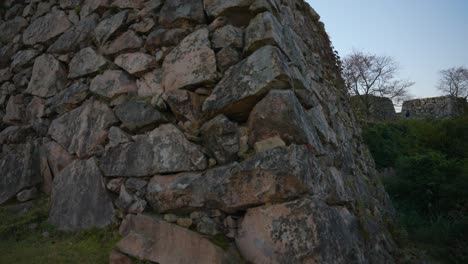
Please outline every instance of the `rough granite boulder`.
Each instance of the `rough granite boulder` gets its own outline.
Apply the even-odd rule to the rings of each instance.
[[[2,32],[2,34],[0,34],[0,42],[5,44],[11,42],[16,35],[20,33],[22,29],[26,27],[29,23],[22,17],[14,17],[16,18],[1,23],[0,26],[0,32]]]
[[[101,173],[94,158],[86,160],[77,160],[70,164],[58,174],[54,180],[51,201],[51,208],[49,216],[49,222],[58,227],[58,229],[67,231],[88,229],[94,227],[104,227],[109,225],[114,211],[111,199],[107,193]]]
[[[117,122],[117,120],[114,114],[108,106],[98,101],[92,100],[87,100],[82,106],[64,114],[52,121],[48,132],[52,139],[53,139],[64,147],[71,154],[75,154],[81,158],[85,158],[100,150],[100,145],[104,143],[107,137],[107,129]]]
[[[303,108],[292,90],[272,90],[266,97],[256,105],[250,114],[248,122],[248,126],[250,131],[249,142],[251,146],[260,141],[277,136],[284,140],[286,144],[301,144],[308,145],[316,151],[321,151],[322,147],[315,128],[310,117]]]
[[[216,60],[214,51],[211,48],[208,29],[204,28],[194,32],[183,39],[181,43],[173,50],[166,57],[163,64],[163,79],[164,89],[167,91],[176,89],[197,87],[197,86],[208,83],[213,83],[216,78]]]
[[[174,173],[188,171],[197,171],[206,169],[207,165],[207,161],[205,156],[201,151],[200,147],[188,141],[180,130],[171,124],[163,125],[146,135],[141,135],[134,137],[134,142],[123,144],[108,150],[100,161],[100,167],[106,177],[143,177],[163,173]]]
[[[317,169],[317,164],[312,152],[308,148],[300,146],[292,146],[288,148],[276,148],[258,154],[242,162],[215,168],[202,173],[185,173],[173,176],[154,176],[148,185],[147,198],[153,208],[160,212],[181,210],[185,211],[200,208],[218,208],[226,212],[234,212],[268,203],[286,201],[296,198],[305,193],[312,193],[314,188],[318,189],[324,186],[318,186],[320,173]],[[317,186],[312,185],[317,182]]]
[[[107,63],[106,59],[102,56],[96,53],[94,49],[90,47],[83,49],[76,53],[72,59],[69,64],[69,73],[68,78],[73,79],[73,78],[82,77],[97,72],[104,67]]]
[[[240,147],[240,136],[239,129],[237,123],[231,121],[223,115],[220,115],[204,124],[201,129],[202,138],[206,146],[210,151],[212,155],[216,160],[218,164],[223,164],[237,160]]]
[[[115,107],[114,111],[117,117],[122,123],[123,127],[124,127],[130,130],[136,130],[141,129],[148,126],[156,126],[165,123],[169,121],[167,117],[162,113],[152,106],[148,100],[136,99],[131,99]]]
[[[106,98],[111,99],[118,95],[131,93],[137,91],[136,83],[129,75],[122,71],[118,70],[106,70],[104,73],[97,76],[91,81],[90,86],[90,91],[98,95]]]
[[[241,263],[241,259],[236,255],[217,246],[201,235],[177,225],[168,223],[156,218],[146,215],[138,214],[140,215],[129,215],[125,220],[121,228],[121,234],[125,237],[117,244],[117,248],[124,253],[134,256],[141,260],[146,260],[156,262],[161,264],[180,263],[211,263],[228,264]]]
[[[160,13],[159,22],[162,26],[169,28],[178,27],[190,27],[195,24],[204,24],[206,20],[204,11],[203,6],[203,0],[174,0],[170,1],[165,1],[165,3],[161,9]]]
[[[38,18],[31,23],[25,30],[23,34],[23,43],[27,45],[33,45],[37,43],[42,43],[46,42],[63,33],[72,25],[68,19],[66,13],[62,11],[54,11],[43,16]]]
[[[0,170],[2,174],[0,178],[0,204],[4,203],[15,196],[18,192],[26,188],[29,188],[34,186],[41,182],[41,179],[39,167],[39,152],[36,141],[24,144],[16,145],[12,145],[4,149],[0,154]]]
[[[27,93],[45,98],[51,97],[55,95],[63,90],[66,84],[66,71],[63,65],[53,56],[48,54],[44,54],[35,60],[31,79],[28,86]]]
[[[214,89],[213,93],[208,97],[203,106],[203,110],[207,112],[220,112],[234,116],[245,116],[260,99],[272,89],[282,89],[291,88],[291,78],[289,72],[290,71],[283,54],[278,48],[271,46],[267,46],[257,51],[244,60],[228,69],[224,76]]]
[[[344,207],[330,207],[322,201],[311,198],[303,198],[295,201],[249,209],[241,222],[236,239],[236,243],[242,255],[252,263],[270,263],[274,264],[287,263],[364,263],[364,252],[359,248],[359,244],[362,239],[357,219]]]
[[[114,62],[123,69],[129,73],[133,75],[138,75],[157,67],[157,61],[155,57],[145,53],[137,52],[135,53],[130,53],[122,54],[117,57]]]

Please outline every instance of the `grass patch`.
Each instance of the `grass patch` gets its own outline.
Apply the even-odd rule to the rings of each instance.
[[[44,264],[55,263],[53,264],[70,263],[108,263],[108,259],[109,253],[119,239],[120,238],[115,228],[97,229],[92,229],[80,232],[62,232],[57,230],[47,222],[48,211],[49,203],[48,198],[42,198],[33,203],[30,209],[23,213],[18,212],[12,209],[12,205],[0,207],[0,250],[0,263],[6,263],[27,264],[31,263]]]

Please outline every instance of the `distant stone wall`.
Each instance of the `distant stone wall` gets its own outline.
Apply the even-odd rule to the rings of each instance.
[[[462,114],[466,100],[462,98],[456,98],[448,96],[444,96],[440,97],[436,97],[417,99],[404,102],[402,109],[401,116],[404,119],[417,119],[440,118],[450,118],[458,116]]]
[[[351,97],[351,101],[352,107],[358,117],[370,121],[382,121],[397,120],[397,115],[393,103],[390,98],[383,97],[373,96],[368,96],[355,96]],[[369,111],[365,110],[367,109],[366,105],[369,104]]]

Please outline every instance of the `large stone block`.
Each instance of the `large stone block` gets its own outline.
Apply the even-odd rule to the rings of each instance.
[[[241,253],[247,261],[254,263],[269,263],[273,264],[288,263],[328,263],[333,264],[344,263],[366,263],[364,253],[360,248],[360,242],[362,238],[359,231],[359,225],[357,220],[345,207],[330,207],[321,201],[311,198],[304,198],[291,202],[249,209],[241,223],[236,239],[236,243]]]
[[[321,174],[317,166],[316,161],[309,149],[304,146],[292,146],[288,148],[277,148],[262,152],[242,162],[212,169],[202,173],[188,173],[172,176],[155,176],[148,185],[147,198],[153,208],[161,212],[180,210],[195,210],[201,208],[213,208],[220,209],[226,212],[234,212],[267,203],[290,200],[306,193],[311,192],[313,188],[320,189],[313,183],[319,183]]]
[[[272,89],[284,89],[293,87],[287,60],[278,48],[271,46],[265,46],[257,51],[247,58],[227,70],[224,76],[216,86],[212,94],[208,97],[203,106],[203,110],[207,112],[221,112],[229,115],[245,117],[257,102]]]
[[[204,170],[207,166],[207,161],[205,155],[201,152],[200,147],[188,141],[180,130],[171,124],[167,124],[155,129],[151,133],[134,137],[134,142],[123,144],[108,150],[100,161],[100,166],[105,176],[116,177],[142,177],[149,176],[161,173],[175,173],[179,172]]]
[[[216,79],[216,60],[214,51],[211,49],[211,45],[209,39],[209,29],[203,28],[189,35],[173,50],[166,57],[163,64],[163,83],[166,91],[183,88],[192,88],[207,83],[213,83]]]
[[[23,43],[27,45],[33,45],[37,43],[42,43],[48,41],[61,34],[65,32],[72,24],[68,19],[66,13],[62,11],[54,11],[49,13],[44,16],[38,18],[31,23],[26,29],[23,33]]]
[[[162,26],[170,28],[173,27],[190,27],[197,24],[204,24],[206,20],[203,7],[203,0],[174,0],[170,1],[166,1],[162,8],[161,7],[159,22]]]
[[[220,248],[201,235],[177,225],[168,223],[156,218],[149,216],[148,215],[130,215],[125,219],[124,223],[121,227],[121,233],[125,237],[117,244],[117,248],[124,253],[135,257],[142,260],[147,260],[163,264],[168,264],[175,263],[182,264],[197,263],[228,264],[241,263],[241,259],[237,256]]]
[[[40,183],[41,179],[39,167],[39,151],[36,142],[30,142],[24,144],[5,146],[2,154],[0,151],[0,170],[1,174],[0,181],[0,204],[2,204],[15,196],[20,191],[26,188],[29,188]]]
[[[44,54],[35,60],[31,79],[28,85],[27,93],[41,97],[46,98],[51,97],[55,95],[64,89],[67,81],[66,78],[66,71],[64,66],[56,59],[52,55]]]
[[[48,133],[53,139],[67,149],[70,154],[75,154],[81,158],[85,158],[100,150],[100,145],[104,143],[107,137],[108,128],[109,128],[118,121],[117,120],[111,109],[106,105],[98,101],[90,100],[85,102],[82,106],[64,114],[51,122]]]
[[[94,158],[87,160],[77,160],[70,164],[57,175],[54,180],[51,201],[51,207],[49,217],[49,222],[61,230],[67,230],[67,231],[88,229],[94,227],[104,227],[110,224],[114,209],[110,198],[107,193],[103,179],[98,167]]]

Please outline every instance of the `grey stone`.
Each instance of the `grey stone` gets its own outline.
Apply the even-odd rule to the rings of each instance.
[[[114,111],[119,120],[123,122],[123,126],[131,130],[138,130],[150,125],[156,126],[157,125],[168,122],[167,117],[162,113],[152,106],[148,100],[136,99],[132,99],[117,106]]]
[[[224,14],[230,10],[235,9],[245,8],[250,6],[249,5],[254,1],[252,0],[204,0],[204,7],[209,17],[216,17]]]
[[[70,111],[74,109],[80,105],[87,97],[89,93],[89,88],[87,84],[81,79],[72,83],[72,84],[55,96],[50,99],[49,104],[51,110],[60,114]]]
[[[117,127],[111,127],[109,130],[108,136],[109,140],[109,147],[115,147],[121,144],[131,142],[131,138],[130,135],[125,132],[121,129]]]
[[[141,47],[143,46],[143,41],[133,30],[129,30],[119,36],[114,40],[108,43],[102,47],[103,53],[107,55],[110,55],[126,51],[137,50]]]
[[[166,1],[162,8],[161,7],[159,22],[162,26],[170,28],[177,27],[190,27],[197,24],[204,24],[206,21],[203,6],[203,0],[175,0],[171,1]]]
[[[17,200],[20,202],[26,202],[30,200],[32,200],[38,197],[38,191],[36,187],[34,187],[32,188],[23,190],[16,195]]]
[[[162,70],[158,68],[154,70],[143,75],[143,77],[137,81],[138,92],[138,96],[143,97],[147,97],[160,96],[164,92],[162,84]]]
[[[90,44],[92,34],[95,28],[99,19],[99,15],[93,14],[83,19],[76,25],[70,28],[63,34],[48,48],[48,52],[53,53],[57,53],[62,54],[79,49],[80,47],[84,47]]]
[[[154,31],[149,34],[146,41],[145,46],[149,51],[154,52],[163,47],[169,47],[178,45],[184,38],[192,32],[192,29],[174,28],[176,29],[158,29]]]
[[[20,190],[32,187],[41,182],[41,178],[39,172],[38,148],[36,143],[29,142],[24,144],[12,145],[7,152],[0,156],[0,170],[2,173],[2,177],[0,177],[0,204],[4,203],[15,196]]]
[[[63,90],[66,84],[66,72],[64,66],[62,66],[60,62],[54,58],[54,56],[47,54],[43,54],[35,60],[32,73],[31,79],[28,86],[27,93],[45,98],[51,97]]]
[[[174,49],[166,57],[163,64],[163,79],[164,89],[167,91],[176,89],[196,87],[200,85],[212,83],[216,80],[216,61],[215,54],[210,45],[208,29],[204,28],[189,35]]]
[[[0,23],[0,32],[2,32],[2,34],[0,34],[0,42],[5,44],[10,43],[12,42],[16,35],[20,33],[22,29],[26,27],[28,24],[27,20],[22,17],[15,17],[14,19],[10,20]]]
[[[76,160],[65,168],[54,180],[49,218],[49,222],[61,230],[82,230],[94,227],[104,227],[111,224],[111,218],[113,214],[113,207],[112,202],[106,191],[101,173],[98,168],[94,159],[87,160]]]
[[[216,86],[211,96],[207,98],[203,106],[203,110],[207,112],[220,112],[235,116],[245,116],[255,104],[258,101],[271,89],[282,89],[291,87],[291,79],[288,66],[286,62],[287,60],[276,47],[271,46],[267,46],[258,50],[250,56],[227,70],[223,78]]]
[[[65,12],[61,11],[53,11],[43,16],[38,18],[31,23],[26,29],[23,34],[23,43],[27,45],[33,45],[37,43],[44,43],[65,32],[71,25],[70,21],[69,21]]]
[[[134,9],[139,9],[143,8],[145,1],[146,0],[114,0],[113,2],[112,0],[111,6],[123,9],[127,8]]]
[[[184,173],[172,176],[154,176],[148,185],[146,197],[152,207],[161,212],[181,210],[196,210],[200,208],[216,208],[226,212],[233,212],[271,202],[286,201],[325,187],[320,178],[320,172],[315,158],[306,146],[292,146],[288,148],[275,148],[257,154],[240,163],[236,163],[208,170],[203,173]]]
[[[242,49],[244,45],[243,33],[244,33],[242,29],[231,25],[226,25],[226,26],[219,28],[218,29],[214,31],[212,38],[212,44],[215,49],[219,49],[227,47],[240,48]]]
[[[231,121],[223,115],[220,115],[206,123],[201,127],[201,131],[202,137],[204,144],[209,150],[212,155],[216,160],[218,164],[223,164],[237,160],[238,157],[237,154],[239,151],[239,132],[237,124]]]
[[[118,121],[111,110],[108,106],[98,101],[88,100],[78,108],[64,114],[52,121],[48,134],[57,142],[67,149],[69,153],[74,154],[81,158],[85,158],[88,157],[98,150],[100,145],[104,143],[107,137],[107,129]]]
[[[178,172],[204,170],[207,166],[207,161],[205,157],[198,146],[189,142],[181,131],[171,124],[163,125],[146,135],[141,135],[134,138],[134,142],[120,145],[114,148],[110,148],[101,159],[100,166],[105,175],[109,177],[121,176],[122,177],[142,177],[154,175],[160,173],[174,173]]]
[[[22,50],[18,52],[12,57],[12,61],[10,66],[13,71],[14,72],[18,72],[24,68],[25,66],[29,66],[32,62],[40,53],[39,51],[33,49],[30,49],[26,50]]]
[[[71,61],[69,65],[69,73],[68,78],[75,78],[85,76],[97,72],[104,67],[107,63],[106,59],[102,56],[96,53],[94,49],[90,47],[81,50],[75,54]]]
[[[139,75],[152,69],[156,67],[157,63],[156,58],[148,54],[140,52],[130,53],[122,54],[117,57],[114,62],[120,67],[129,73],[135,75]]]
[[[86,17],[92,13],[96,11],[100,11],[101,9],[105,9],[110,6],[109,0],[85,0],[84,4],[82,6],[80,13],[81,19],[85,18]]]
[[[59,0],[59,4],[62,9],[70,9],[78,7],[82,4],[83,1],[81,0]]]
[[[25,109],[26,105],[25,99],[23,95],[16,95],[14,96],[10,96],[8,102],[6,106],[6,112],[3,118],[3,122],[7,124],[20,124],[25,121]]]
[[[129,75],[124,72],[120,70],[106,70],[103,74],[96,76],[91,82],[90,87],[90,91],[98,95],[106,98],[111,99],[122,94],[136,93],[137,89],[136,83]]]
[[[306,144],[318,154],[323,150],[315,128],[310,117],[306,112],[296,97],[293,91],[289,90],[271,90],[267,96],[255,106],[250,114],[248,122],[248,127],[250,132],[249,139],[249,144],[252,146],[257,142],[267,139],[274,136],[280,136],[288,145],[293,144]]]
[[[11,68],[3,68],[5,69],[0,69],[0,83],[6,82],[7,81],[11,79],[13,75],[10,69]],[[2,94],[3,96],[3,94],[1,91],[0,94]]]
[[[309,260],[316,263],[366,263],[364,253],[358,244],[362,240],[359,230],[359,224],[356,218],[344,207],[330,207],[322,201],[311,198],[304,198],[286,203],[249,209],[241,222],[236,241],[238,248],[247,261],[254,263],[305,263]]]
[[[124,24],[126,20],[128,15],[128,11],[122,11],[108,18],[101,21],[96,27],[94,31],[94,35],[96,40],[99,44],[103,44]]]
[[[192,92],[184,90],[171,90],[164,93],[162,97],[167,104],[175,115],[178,120],[187,120],[191,121],[196,122],[202,119],[202,106],[204,97]]]
[[[224,72],[230,67],[238,63],[241,59],[241,54],[235,49],[231,47],[226,47],[222,49],[216,54],[216,59],[218,68],[220,72]]]

